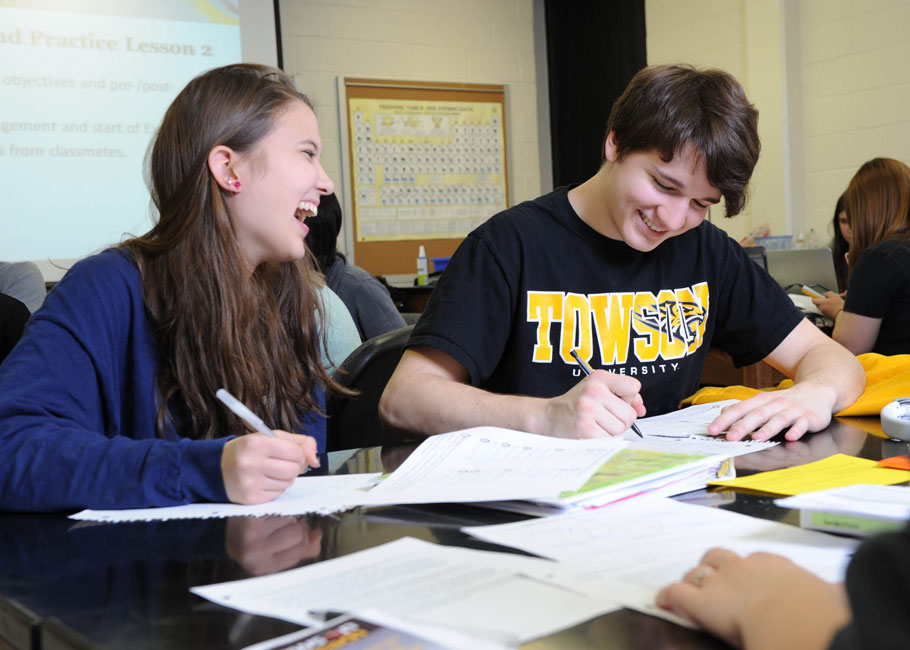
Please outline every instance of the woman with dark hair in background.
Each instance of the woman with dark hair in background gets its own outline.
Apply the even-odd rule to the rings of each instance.
[[[910,353],[910,167],[900,161],[888,158],[877,158],[864,163],[851,180],[845,195],[845,206],[852,234],[849,259],[850,273],[846,300],[833,292],[828,292],[824,298],[813,300],[821,312],[835,321],[832,337],[855,354],[874,352],[887,355]]]
[[[149,157],[149,183],[158,218],[150,232],[75,264],[32,319],[24,337],[0,368],[0,510],[50,510],[168,506],[200,501],[259,503],[278,497],[308,466],[318,466],[317,452],[325,449],[324,387],[338,388],[321,364],[319,303],[313,278],[319,278],[305,247],[306,218],[316,215],[321,198],[334,190],[320,162],[321,137],[310,102],[279,69],[240,63],[208,71],[189,82],[167,110]],[[215,398],[215,392],[223,386],[275,428],[276,438],[251,432]]]
[[[843,297],[847,289],[848,263],[848,256],[852,235],[845,208],[846,191],[840,195],[837,201],[832,222],[833,230],[833,237],[831,245],[838,285],[837,290]]]
[[[365,270],[349,263],[344,255],[336,249],[336,242],[342,226],[342,213],[338,199],[333,193],[322,200],[318,217],[306,220],[310,230],[307,243],[326,279],[326,283],[341,299],[350,311],[362,340],[366,340],[392,330],[404,327],[406,323],[391,299],[388,289],[374,276]]]

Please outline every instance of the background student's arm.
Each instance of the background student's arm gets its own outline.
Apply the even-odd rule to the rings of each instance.
[[[853,403],[866,385],[863,369],[853,354],[825,335],[807,320],[802,320],[778,346],[764,360],[794,381],[794,386],[783,390],[760,393],[740,403],[727,408],[709,427],[709,432],[715,436],[728,430],[727,439],[739,440],[751,433],[753,439],[766,440],[789,427],[786,438],[794,441],[808,431],[819,431],[829,424],[832,414]]]
[[[818,308],[821,313],[829,318],[833,319],[844,309],[844,297],[832,291],[827,291],[823,298],[813,298],[811,302]]]
[[[813,299],[813,303],[817,306],[822,313],[835,321],[835,326],[831,337],[856,355],[869,352],[873,349],[881,327],[882,319],[865,316],[843,310],[846,302],[840,295],[828,291],[822,299]]]
[[[637,417],[646,413],[639,394],[640,384],[636,379],[599,370],[587,377],[565,394],[549,399],[523,396],[494,394],[468,384],[468,373],[465,367],[449,355],[429,346],[417,346],[406,351],[387,386],[380,402],[380,415],[388,428],[418,434],[429,435],[482,425],[498,426],[558,437],[589,438],[622,434]]]
[[[874,318],[841,310],[835,318],[835,326],[831,337],[855,355],[871,352],[878,337],[882,322],[882,318]]]

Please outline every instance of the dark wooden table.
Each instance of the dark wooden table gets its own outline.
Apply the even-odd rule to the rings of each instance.
[[[398,308],[400,312],[419,314],[423,312],[432,294],[435,285],[390,284],[388,286],[391,298]]]
[[[776,386],[787,377],[763,361],[741,367],[736,368],[730,355],[716,348],[709,348],[700,382],[704,386],[745,386],[753,388],[767,388]]]
[[[188,592],[190,587],[275,572],[363,550],[407,535],[436,543],[483,549],[508,550],[472,539],[459,531],[461,526],[499,523],[523,517],[470,506],[440,505],[356,509],[335,517],[283,517],[192,520],[145,523],[97,524],[70,521],[64,514],[0,514],[0,646],[45,650],[98,648],[115,649],[239,648],[299,629],[291,623],[223,608]],[[726,646],[707,635],[625,609],[525,645],[533,649],[618,648],[717,648]],[[908,445],[884,440],[847,423],[834,423],[827,430],[800,441],[736,459],[739,473],[803,464],[839,452],[875,459],[908,452]],[[413,450],[413,445],[330,453],[326,470],[337,473],[393,470]],[[700,491],[686,496],[712,506],[795,524],[798,513],[775,507],[771,498],[733,493]]]

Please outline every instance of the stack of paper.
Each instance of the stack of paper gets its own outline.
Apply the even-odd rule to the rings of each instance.
[[[707,434],[708,425],[721,415],[724,408],[740,402],[740,400],[731,399],[696,405],[661,415],[642,418],[637,421],[638,426],[645,437],[688,438],[694,436],[702,436]],[[636,437],[627,433],[624,438],[634,441]]]
[[[110,522],[208,517],[325,514],[359,506],[497,501],[497,507],[535,514],[554,514],[570,509],[599,506],[643,494],[670,496],[703,488],[708,480],[736,476],[730,458],[762,449],[777,443],[750,441],[731,442],[706,436],[708,426],[732,400],[690,407],[674,413],[638,420],[646,438],[582,440],[558,439],[494,427],[480,427],[433,436],[424,441],[399,468],[381,482],[377,475],[303,477],[273,502],[252,506],[201,503],[175,507],[108,511],[85,510],[72,518]]]
[[[622,440],[610,438],[591,440],[559,439],[495,427],[477,427],[429,437],[390,475],[374,488],[358,505],[381,505],[477,502],[491,500],[554,497],[562,492],[581,488],[593,473],[626,445]]]
[[[735,477],[735,470],[731,457],[722,455],[702,456],[635,448],[630,446],[616,453],[594,473],[579,490],[562,492],[558,497],[518,501],[494,502],[485,505],[510,511],[536,515],[549,515],[574,510],[599,507],[640,496],[671,496],[704,488],[710,479]]]
[[[265,576],[192,588],[191,592],[216,603],[250,613],[278,618],[305,625],[321,625],[321,615],[327,611],[358,613],[374,610],[422,625],[444,627],[514,646],[577,624],[620,607],[618,600],[574,591],[562,585],[568,578],[560,578],[560,567],[551,561],[508,553],[499,553],[444,546],[405,537],[376,547],[299,568]]]
[[[724,400],[705,404],[695,405],[675,412],[639,419],[637,423],[644,437],[640,438],[631,431],[627,431],[623,437],[632,447],[707,456],[712,455],[737,456],[752,453],[776,446],[778,442],[753,440],[729,441],[723,436],[712,436],[708,434],[708,426],[719,416],[725,407],[738,403],[741,400]]]
[[[478,427],[430,437],[417,448],[397,470],[380,482],[377,474],[342,475],[298,478],[286,492],[271,502],[252,506],[202,503],[171,507],[107,511],[85,510],[70,517],[76,519],[112,522],[238,516],[296,515],[314,512],[324,514],[360,506],[474,502],[478,501],[554,497],[565,491],[580,489],[596,469],[627,444],[620,439],[576,440],[559,439],[493,427]]]
[[[592,440],[559,439],[493,427],[480,427],[428,437],[391,475],[381,480],[377,474],[299,477],[291,488],[272,502],[251,506],[232,504],[190,504],[185,506],[109,511],[86,510],[70,517],[76,519],[113,522],[127,521],[239,516],[294,515],[316,512],[323,514],[360,506],[414,504],[495,502],[499,508],[536,514],[555,514],[570,509],[599,506],[644,494],[670,496],[703,488],[709,479],[736,476],[730,455],[693,454],[664,451],[658,441],[635,447],[617,437]]]
[[[804,527],[858,536],[865,536],[901,528],[910,520],[910,487],[859,484],[844,487],[807,493],[775,501],[777,506],[800,509],[800,525]]]
[[[723,546],[744,556],[757,551],[776,553],[787,557],[803,568],[828,581],[842,580],[850,556],[858,544],[857,540],[838,537],[720,509],[680,503],[674,500],[647,498],[599,509],[570,513],[560,517],[546,517],[499,525],[464,528],[464,532],[482,540],[518,549],[555,560],[560,573],[545,573],[543,578],[560,581],[569,590],[608,600],[620,599],[625,606],[683,623],[655,605],[655,596],[659,589],[682,578],[710,547]]]

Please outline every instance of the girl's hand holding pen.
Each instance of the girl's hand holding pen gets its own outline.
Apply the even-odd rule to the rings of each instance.
[[[255,414],[226,390],[222,388],[216,392],[216,397],[260,435],[250,434],[236,438],[226,443],[222,454],[221,467],[227,496],[231,502],[243,504],[263,503],[274,499],[286,490],[296,478],[310,467],[319,467],[317,443],[313,437],[271,429]]]
[[[275,429],[276,438],[252,433],[235,438],[226,443],[222,454],[221,469],[227,496],[232,503],[253,504],[267,502],[282,494],[308,466],[319,467],[316,439]]]

